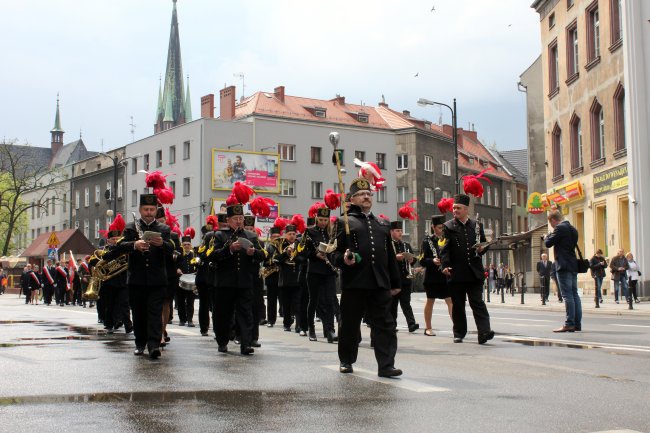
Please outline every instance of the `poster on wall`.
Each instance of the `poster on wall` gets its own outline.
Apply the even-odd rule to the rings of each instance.
[[[247,152],[222,149],[212,149],[212,190],[231,190],[235,182],[240,181],[252,188],[257,192],[264,193],[279,193],[279,154],[275,153]]]
[[[256,227],[258,227],[262,230],[262,234],[260,238],[264,240],[268,238],[270,229],[272,227],[275,220],[279,215],[279,205],[277,202],[276,205],[270,206],[271,212],[269,216],[265,218],[257,217],[256,223]],[[226,198],[212,198],[212,214],[216,214],[220,212],[226,212]],[[244,214],[252,214],[250,207],[250,203],[244,206]]]

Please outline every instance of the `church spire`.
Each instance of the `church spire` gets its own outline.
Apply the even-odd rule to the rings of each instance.
[[[54,156],[63,146],[63,135],[65,131],[61,127],[60,115],[59,102],[59,95],[57,92],[57,101],[55,119],[54,126],[51,131],[51,157],[55,157]]]
[[[159,118],[164,115],[164,109],[162,99],[162,78],[160,75],[159,80],[159,89],[158,100],[156,116],[156,122],[158,122]]]
[[[179,32],[176,4],[176,0],[173,0],[173,7],[165,77],[162,96],[162,101],[159,105],[159,109],[155,128],[155,132],[160,132],[169,128],[186,122],[185,105],[185,101]]]
[[[185,121],[188,122],[192,121],[191,101],[190,97],[189,78],[189,74],[187,77],[187,85],[185,95],[185,103],[184,107],[185,113]]]

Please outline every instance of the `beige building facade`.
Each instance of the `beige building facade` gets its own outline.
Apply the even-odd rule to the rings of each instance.
[[[627,154],[625,127],[625,100],[622,0],[537,0],[532,6],[540,15],[542,50],[546,184],[546,198],[551,206],[559,205],[565,216],[580,232],[579,245],[587,259],[598,249],[602,249],[606,257],[613,257],[619,248],[630,251],[630,207],[628,191]],[[580,286],[589,292],[594,288],[589,274],[582,274]],[[607,281],[603,287],[608,288]]]

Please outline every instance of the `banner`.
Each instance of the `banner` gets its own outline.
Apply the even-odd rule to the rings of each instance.
[[[557,187],[547,193],[547,199],[551,205],[564,205],[584,198],[584,193],[582,185],[580,181],[573,181],[573,182]]]
[[[270,206],[271,212],[269,216],[265,218],[257,217],[255,226],[260,228],[262,231],[261,240],[266,240],[269,236],[269,232],[275,220],[279,215],[279,205],[276,201],[276,205]],[[212,198],[212,214],[216,214],[220,212],[226,212],[225,198]],[[252,214],[250,207],[250,203],[244,206],[244,214]]]
[[[212,149],[212,189],[230,191],[236,181],[241,181],[259,193],[279,193],[279,154],[275,153],[247,152],[218,149]]]
[[[627,164],[623,164],[618,166],[597,174],[593,174],[594,197],[598,197],[614,191],[625,189],[628,185],[628,171]]]

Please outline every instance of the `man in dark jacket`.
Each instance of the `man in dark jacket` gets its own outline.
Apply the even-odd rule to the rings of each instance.
[[[467,333],[467,321],[465,311],[465,300],[467,299],[472,310],[478,332],[478,343],[483,344],[494,337],[494,333],[491,329],[488,310],[482,298],[482,293],[485,273],[481,257],[488,249],[475,245],[486,241],[482,225],[478,221],[474,221],[469,218],[469,211],[470,197],[464,194],[457,194],[454,198],[453,211],[454,218],[444,224],[443,236],[445,240],[445,245],[441,252],[443,273],[448,276],[452,295],[452,312],[454,343],[462,343]]]
[[[398,305],[401,306],[402,311],[406,320],[409,332],[414,332],[419,329],[419,325],[415,319],[411,305],[411,300],[412,280],[413,276],[412,271],[412,266],[417,260],[413,254],[413,250],[409,243],[402,241],[403,234],[402,221],[392,221],[390,227],[391,240],[398,263],[398,267],[400,272],[401,288],[400,292],[393,296],[393,300],[391,310],[394,317],[397,321]]]
[[[300,323],[305,321],[301,316],[300,301],[301,296],[299,282],[299,261],[302,261],[303,257],[297,255],[297,230],[295,225],[290,224],[285,227],[284,239],[281,242],[278,254],[275,259],[279,267],[279,275],[278,284],[283,312],[283,323],[284,331],[289,332],[294,321],[293,316],[295,316],[296,322],[295,329],[297,333],[303,333],[306,335],[307,330],[301,330]]]
[[[341,268],[341,285],[342,289],[340,330],[338,350],[341,374],[354,372],[352,366],[357,360],[361,320],[365,312],[372,327],[374,342],[374,350],[378,365],[378,376],[383,377],[392,377],[402,375],[402,370],[393,367],[397,348],[396,324],[391,312],[392,296],[400,290],[401,283],[396,259],[389,232],[389,222],[374,216],[371,211],[372,205],[372,195],[369,182],[363,178],[357,178],[350,185],[351,204],[348,211],[349,233],[346,233],[345,222],[340,220],[337,238],[337,250],[331,254],[334,265]]]
[[[606,273],[605,269],[608,267],[607,261],[603,255],[602,249],[598,249],[594,255],[590,260],[590,265],[591,275],[594,280],[596,304],[596,308],[600,308],[599,304],[602,303],[602,291],[601,291],[603,279],[604,279]]]
[[[557,277],[560,290],[565,303],[566,315],[565,325],[553,331],[555,332],[572,332],[581,330],[582,309],[581,305],[581,301],[577,291],[577,277],[578,265],[575,251],[578,240],[578,231],[567,221],[563,221],[562,213],[558,210],[554,210],[549,213],[548,218],[549,224],[554,228],[553,232],[546,236],[544,241],[547,248],[554,247],[554,253]]]
[[[552,264],[552,262],[548,260],[548,255],[544,253],[541,256],[541,260],[537,262],[537,272],[540,279],[541,291],[541,297],[544,302],[548,301],[550,289],[550,279]]]
[[[155,359],[161,356],[160,347],[162,330],[161,321],[163,305],[163,299],[168,285],[166,264],[167,258],[172,255],[174,248],[170,240],[170,230],[168,226],[160,223],[155,220],[158,202],[155,194],[141,194],[139,207],[140,217],[137,221],[128,223],[124,231],[123,237],[117,242],[116,247],[104,255],[104,259],[111,260],[125,253],[129,253],[127,280],[130,305],[132,309],[136,349],[134,354],[139,356],[144,354],[145,345],[147,346],[150,358]]]
[[[611,259],[610,264],[611,278],[614,285],[615,302],[619,304],[619,296],[627,298],[628,293],[627,282],[627,270],[629,267],[628,261],[625,257],[625,253],[623,249],[618,249],[617,254],[614,258]]]

